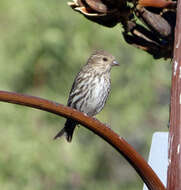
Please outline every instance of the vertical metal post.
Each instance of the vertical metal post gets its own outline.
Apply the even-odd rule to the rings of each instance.
[[[181,190],[181,0],[178,0],[177,11],[177,18],[175,32],[174,54],[172,69],[172,81],[171,94],[170,121],[169,142],[169,148],[168,157],[169,161],[167,177],[167,190]]]

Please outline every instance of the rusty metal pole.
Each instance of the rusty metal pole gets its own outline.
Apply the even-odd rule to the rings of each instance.
[[[5,102],[21,105],[38,109],[50,112],[60,116],[73,119],[87,128],[102,138],[121,154],[124,156],[124,157],[132,166],[135,169],[142,179],[147,186],[149,190],[166,190],[166,189],[158,177],[152,169],[142,157],[121,137],[109,128],[104,124],[100,123],[99,121],[94,118],[89,117],[83,113],[71,108],[55,102],[33,96],[24,95],[22,94],[4,91],[0,91],[0,101]]]
[[[167,190],[181,190],[181,0],[178,0],[177,11],[177,17],[175,33],[174,55],[172,69],[172,81],[171,94],[170,121],[169,142],[169,148],[168,161],[169,161],[167,177]]]

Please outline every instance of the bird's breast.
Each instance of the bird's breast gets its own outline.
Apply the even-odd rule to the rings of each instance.
[[[80,110],[86,113],[86,114],[90,116],[94,116],[95,115],[101,111],[107,99],[110,89],[110,82],[109,77],[107,80],[107,78],[103,76],[101,77],[95,77],[93,81],[92,81],[88,87],[88,92],[86,96],[86,101],[82,107],[82,110]]]

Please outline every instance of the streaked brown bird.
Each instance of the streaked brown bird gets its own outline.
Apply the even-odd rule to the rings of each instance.
[[[110,91],[111,80],[110,79],[110,73],[112,66],[117,66],[119,65],[116,61],[114,56],[113,56],[107,52],[102,50],[100,50],[93,52],[93,53],[89,58],[86,64],[86,66],[85,64],[77,75],[72,86],[69,96],[68,102],[68,106],[83,112],[89,116],[94,116],[102,110],[105,104]],[[63,129],[53,138],[56,139],[60,137],[64,134],[66,135],[67,142],[71,142],[73,134],[75,128],[78,123],[75,121],[71,119],[67,119]]]

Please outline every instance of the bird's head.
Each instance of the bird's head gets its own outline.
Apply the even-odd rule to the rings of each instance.
[[[97,50],[99,51],[94,51],[92,55],[89,58],[87,64],[93,67],[98,68],[102,68],[104,70],[110,71],[111,67],[114,66],[119,66],[119,65],[116,61],[114,56],[113,56],[109,53],[103,50]]]

